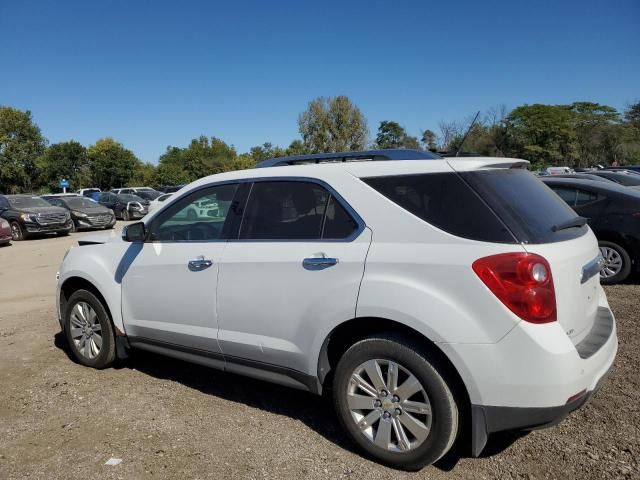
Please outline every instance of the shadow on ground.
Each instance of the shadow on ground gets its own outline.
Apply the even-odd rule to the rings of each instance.
[[[241,403],[279,415],[284,415],[301,422],[338,446],[358,455],[363,455],[348,439],[343,432],[334,413],[330,395],[320,396],[254,379],[224,372],[145,351],[130,351],[130,358],[118,362],[115,368],[134,369],[158,379],[177,382],[189,388],[233,402]],[[516,441],[528,432],[502,432],[492,435],[480,457],[485,458],[499,454],[508,448]],[[464,445],[465,441],[458,441],[447,455],[433,465],[443,471],[452,471],[461,459],[470,457],[469,448]],[[75,361],[63,334],[59,331],[54,338],[54,344],[68,356],[71,360]],[[461,438],[469,438],[463,434]]]

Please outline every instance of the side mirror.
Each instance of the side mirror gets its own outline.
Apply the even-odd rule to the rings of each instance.
[[[122,239],[127,242],[144,242],[146,238],[146,230],[144,222],[136,222],[138,223],[131,224],[123,228],[122,233]]]

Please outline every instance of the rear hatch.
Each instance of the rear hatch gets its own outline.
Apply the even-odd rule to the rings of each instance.
[[[558,321],[574,344],[579,343],[588,332],[596,317],[598,305],[599,268],[597,263],[599,251],[596,238],[587,226],[574,221],[579,218],[573,210],[550,189],[531,173],[522,168],[492,168],[466,169],[460,160],[451,165],[491,208],[528,252],[538,254],[546,258],[550,265],[555,289]]]

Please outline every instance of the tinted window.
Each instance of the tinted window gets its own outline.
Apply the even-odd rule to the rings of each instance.
[[[480,195],[496,213],[515,235],[518,240],[525,243],[548,243],[561,241],[579,237],[587,232],[587,227],[572,228],[553,231],[553,227],[576,218],[576,213],[535,176],[526,170],[520,169],[492,169],[466,172],[460,174]]]
[[[598,200],[598,194],[593,192],[582,190],[577,190],[576,206],[584,205]]]
[[[325,239],[343,239],[348,237],[354,233],[358,228],[358,224],[337,200],[332,195],[327,205],[322,238]]]
[[[478,195],[456,173],[425,174],[369,178],[363,180],[382,194],[397,204],[423,220],[447,232],[461,237],[484,241],[506,243],[515,243],[514,237]]]
[[[237,184],[229,184],[216,186],[200,190],[176,202],[172,205],[156,219],[154,219],[149,227],[150,240],[155,241],[213,241],[225,238],[224,230],[231,204],[238,186]]]
[[[640,176],[632,174],[628,174],[615,172],[609,173],[598,173],[598,175],[611,180],[622,185],[627,186],[640,186]]]
[[[329,195],[325,189],[316,184],[304,182],[278,181],[276,182],[258,182],[253,185],[245,210],[240,232],[240,239],[320,239],[322,234],[322,226]]]
[[[576,190],[571,188],[555,186],[551,186],[552,190],[564,200],[568,205],[573,206],[575,205],[576,194]]]

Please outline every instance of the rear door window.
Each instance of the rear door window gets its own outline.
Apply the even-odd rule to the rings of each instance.
[[[244,213],[239,235],[239,239],[270,240],[335,240],[346,239],[358,230],[358,224],[354,219],[328,190],[316,183],[301,181],[265,181],[253,183]]]
[[[515,238],[506,226],[487,205],[457,173],[440,173],[364,178],[363,181],[401,207],[430,224],[456,236],[476,240],[500,243],[517,243]]]

